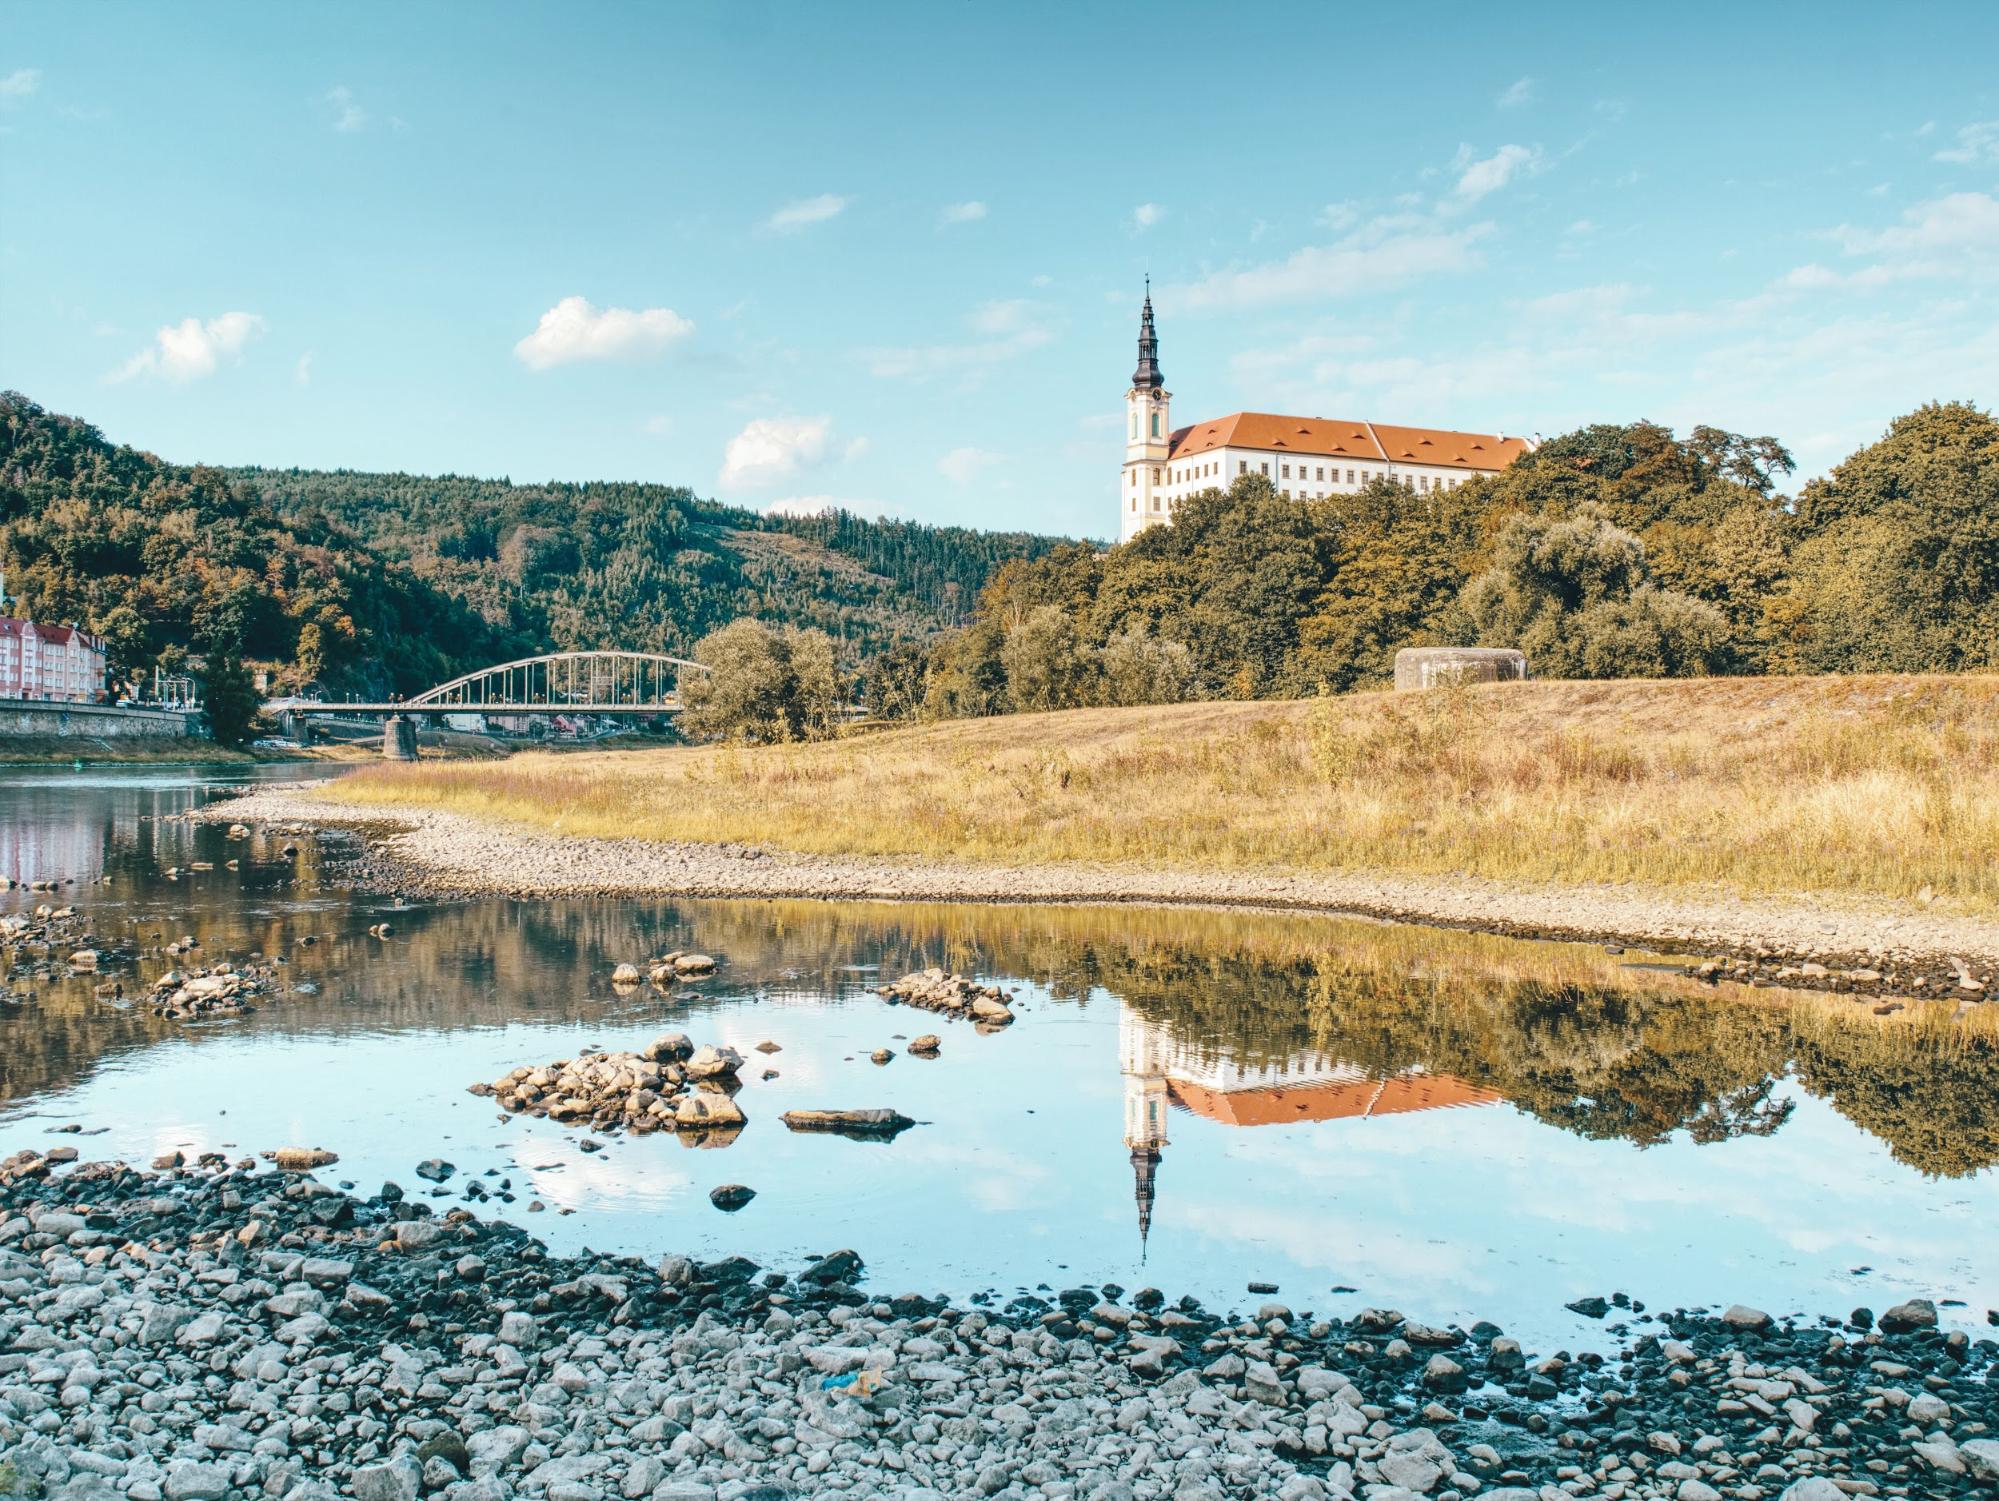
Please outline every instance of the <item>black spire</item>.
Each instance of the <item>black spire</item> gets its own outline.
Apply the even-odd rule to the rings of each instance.
[[[1156,1147],[1133,1148],[1130,1157],[1135,1179],[1135,1189],[1142,1254],[1149,1236],[1149,1228],[1156,1192],[1156,1174],[1162,1155]]]
[[[1134,388],[1156,390],[1163,388],[1164,383],[1158,360],[1158,344],[1149,292],[1149,279],[1148,275],[1138,343],[1138,364],[1132,382]]]

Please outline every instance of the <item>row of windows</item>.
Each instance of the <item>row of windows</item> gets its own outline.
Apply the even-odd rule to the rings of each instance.
[[[1328,482],[1328,466],[1281,463],[1279,479],[1290,480],[1295,466],[1299,482],[1308,480],[1307,469],[1316,471],[1308,477],[1321,484],[1342,482],[1340,466],[1331,466],[1331,478]],[[1215,462],[1175,467],[1165,472],[1166,482],[1176,485],[1214,476],[1221,466]],[[1455,488],[1464,482],[1464,476],[1432,476],[1420,474],[1404,480],[1420,492]],[[1344,482],[1349,486],[1368,483],[1374,478],[1374,471],[1367,468],[1346,468]],[[1162,483],[1162,469],[1155,467],[1150,474],[1154,485]],[[1267,478],[1270,474],[1270,462],[1260,461],[1258,470]],[[1238,460],[1238,476],[1248,474],[1248,461]],[[1135,488],[1139,476],[1136,468],[1130,470],[1130,484]],[[1289,497],[1288,488],[1280,492]]]

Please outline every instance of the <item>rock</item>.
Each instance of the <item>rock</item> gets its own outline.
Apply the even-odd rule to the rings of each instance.
[[[870,1054],[870,1061],[877,1065],[887,1065],[895,1055],[892,1050],[885,1048],[878,1048]]]
[[[440,1158],[433,1157],[418,1165],[415,1170],[417,1176],[433,1182],[442,1182],[451,1177],[456,1171],[455,1165]]]
[[[878,994],[893,1001],[950,1016],[970,1019],[986,1030],[1009,1025],[1014,1019],[1006,993],[995,986],[981,985],[970,978],[934,968],[914,973],[879,988]]]
[[[711,1203],[718,1209],[732,1213],[746,1206],[756,1195],[754,1189],[738,1184],[728,1184],[716,1187],[710,1194]]]
[[[1610,1305],[1603,1297],[1591,1295],[1568,1303],[1564,1305],[1568,1310],[1593,1319],[1603,1319],[1608,1313]]]
[[[421,1471],[408,1465],[388,1463],[364,1466],[354,1471],[350,1484],[355,1501],[415,1501]]]
[[[1847,1493],[1828,1477],[1813,1476],[1793,1481],[1781,1494],[1780,1501],[1849,1501]]]
[[[694,1052],[684,1066],[689,1077],[699,1080],[733,1077],[739,1072],[743,1061],[741,1056],[734,1048],[705,1045]]]
[[[864,1263],[857,1253],[849,1249],[843,1249],[826,1256],[800,1273],[801,1279],[816,1283],[852,1283],[864,1269]]]
[[[1926,1427],[1949,1422],[1951,1410],[1949,1403],[1932,1393],[1924,1392],[1916,1395],[1911,1399],[1906,1410],[1908,1419],[1912,1422]]]
[[[616,965],[611,978],[614,985],[621,986],[636,986],[643,982],[644,977],[637,965],[629,962],[622,962]]]
[[[339,1159],[336,1153],[318,1148],[306,1148],[288,1147],[277,1149],[272,1155],[272,1159],[279,1168],[289,1171],[309,1171],[336,1163]]]
[[[892,1137],[914,1126],[915,1121],[887,1108],[841,1110],[795,1110],[786,1112],[780,1117],[789,1130],[827,1132],[860,1137],[877,1138]]]
[[[226,1467],[177,1458],[167,1466],[163,1484],[163,1492],[168,1501],[220,1501],[230,1493],[230,1474]]]
[[[745,1115],[730,1096],[716,1092],[696,1091],[684,1096],[675,1110],[674,1119],[679,1129],[694,1130],[741,1126],[745,1121]]]
[[[1771,1316],[1760,1310],[1737,1304],[1730,1307],[1721,1316],[1720,1321],[1729,1327],[1752,1332],[1761,1332],[1770,1328],[1773,1322]]]
[[[1903,1334],[1937,1327],[1938,1315],[1934,1303],[1926,1299],[1915,1299],[1891,1307],[1880,1314],[1878,1322],[1882,1332],[1886,1334]]]
[[[1440,1353],[1432,1355],[1424,1367],[1422,1377],[1424,1384],[1432,1390],[1442,1392],[1459,1392],[1465,1390],[1468,1384],[1463,1367],[1449,1357]]]
[[[672,966],[677,974],[685,976],[699,975],[711,973],[717,968],[717,961],[711,956],[700,953],[683,953],[672,958]]]
[[[1999,1440],[1984,1438],[1970,1439],[1957,1447],[1960,1458],[1974,1479],[1988,1484],[1999,1483]]]
[[[911,1041],[906,1051],[915,1056],[929,1058],[937,1056],[941,1050],[941,1040],[936,1034],[922,1034]]]

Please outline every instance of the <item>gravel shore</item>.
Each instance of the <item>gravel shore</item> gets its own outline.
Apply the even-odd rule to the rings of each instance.
[[[593,1501],[755,1501],[836,1495],[922,1501],[974,1496],[1089,1501],[1363,1498],[1367,1501],[1630,1501],[1988,1495],[1999,1478],[1994,1341],[1939,1331],[1927,1303],[1790,1328],[1749,1309],[1642,1319],[1637,1305],[1606,1304],[1618,1354],[1533,1357],[1491,1325],[1433,1329],[1384,1309],[1342,1323],[1267,1300],[1248,1318],[1106,1286],[982,1307],[866,1290],[862,1259],[843,1250],[786,1274],[747,1263],[552,1256],[520,1229],[385,1188],[367,1199],[253,1158],[152,1171],[55,1161],[60,1153],[0,1163],[0,1495],[217,1501],[226,1497]]]
[[[370,809],[334,802],[306,787],[262,787],[197,811],[198,819],[357,829],[369,844],[367,878],[412,895],[500,894],[531,898],[577,895],[653,895],[1014,902],[1137,903],[1335,912],[1468,928],[1518,936],[1606,941],[1749,960],[1799,986],[1840,977],[1796,972],[1811,963],[1839,973],[1896,968],[1923,980],[1931,993],[1978,1001],[1999,984],[1999,923],[1926,910],[1886,911],[1843,902],[1672,895],[1629,888],[1531,889],[1476,879],[1365,874],[1290,876],[1078,866],[1014,868],[916,858],[808,855],[753,847],[564,837],[448,812]]]

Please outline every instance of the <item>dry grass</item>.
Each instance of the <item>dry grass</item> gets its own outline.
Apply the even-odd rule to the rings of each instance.
[[[1956,909],[1983,912],[1999,904],[1999,676],[1765,679],[1505,685],[1413,695],[1075,711],[923,726],[818,745],[519,756],[500,764],[379,767],[342,781],[334,795],[359,803],[451,808],[571,833],[667,840],[748,841],[808,852],[938,855],[1017,864],[1081,862],[1284,872],[1351,870],[1472,874],[1504,881],[1716,886],[1748,893],[1825,892],[1908,899],[1927,889]]]

